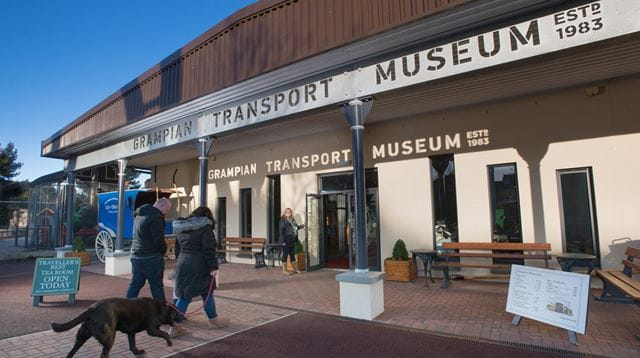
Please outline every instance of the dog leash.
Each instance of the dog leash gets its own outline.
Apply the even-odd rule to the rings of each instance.
[[[175,305],[173,303],[166,301],[167,305],[171,306],[174,309],[185,317],[188,315],[192,315],[199,312],[204,309],[204,307],[207,302],[211,297],[213,293],[213,286],[215,282],[215,275],[211,275],[211,279],[210,284],[208,290],[208,294],[207,296],[200,307],[196,310],[189,313],[183,312]]]

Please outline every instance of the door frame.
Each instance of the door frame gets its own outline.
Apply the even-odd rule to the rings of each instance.
[[[321,190],[319,194],[312,194],[320,196],[320,206],[319,206],[321,217],[324,217],[324,207],[322,198],[326,195],[344,194],[348,197],[346,198],[347,210],[347,220],[349,224],[350,231],[349,233],[350,237],[349,252],[349,262],[350,270],[355,268],[355,257],[353,257],[352,247],[353,233],[353,226],[351,222],[351,218],[349,214],[352,209],[351,206],[351,202],[350,198],[355,195],[355,190],[339,190],[323,191]],[[376,211],[377,223],[376,227],[377,245],[377,260],[375,269],[380,271],[382,263],[381,254],[380,220],[379,195],[379,188],[366,188],[366,194],[376,193]],[[320,225],[321,235],[321,259],[323,266],[325,257],[324,246],[325,244],[324,225]]]
[[[323,235],[323,229],[321,223],[319,226],[319,242],[318,265],[311,266],[310,262],[309,247],[309,216],[310,214],[308,205],[309,201],[309,197],[314,197],[318,202],[318,207],[317,205],[318,212],[314,213],[319,217],[318,220],[321,220],[320,215],[322,211],[321,207],[322,203],[322,195],[314,193],[305,193],[305,233],[304,248],[305,254],[306,268],[307,272],[314,271],[320,269],[324,267],[324,250],[323,246],[324,242]]]
[[[561,176],[564,174],[571,174],[586,173],[587,177],[588,192],[588,196],[591,218],[591,223],[592,237],[597,266],[600,266],[600,250],[596,209],[592,167],[578,167],[576,168],[557,169],[556,174],[558,191],[559,209],[560,224],[562,245],[563,252],[566,253],[567,247],[564,212],[564,204],[562,194],[562,187]]]
[[[348,191],[334,191],[328,192],[322,192],[317,195],[320,195],[320,215],[323,221],[321,225],[322,254],[323,258],[323,265],[326,264],[327,255],[327,251],[325,249],[326,243],[325,228],[325,224],[324,220],[325,216],[325,209],[324,200],[326,196],[333,195],[343,195],[345,198],[345,203],[346,207],[344,208],[345,212],[347,225],[351,228],[350,219],[348,215],[350,211],[350,204],[349,199],[352,193]],[[351,248],[349,244],[347,255],[350,255]],[[349,234],[349,240],[351,237],[349,232]],[[351,263],[348,264],[351,265]]]

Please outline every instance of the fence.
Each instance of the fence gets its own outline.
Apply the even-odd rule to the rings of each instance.
[[[67,193],[65,181],[55,181],[36,185],[30,189],[28,209],[28,228],[25,232],[24,247],[39,249],[47,249],[51,250],[57,247],[64,246],[67,229],[66,221],[67,209],[65,205]],[[87,233],[94,232],[97,226],[97,193],[103,191],[112,191],[118,187],[114,184],[105,183],[94,181],[75,180],[73,223],[74,235],[79,235],[89,240],[86,244],[93,246],[94,235],[87,235]]]

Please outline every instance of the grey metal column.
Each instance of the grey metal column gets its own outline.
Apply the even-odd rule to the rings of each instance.
[[[355,215],[356,221],[355,226],[356,248],[356,272],[369,272],[368,263],[367,252],[365,204],[366,200],[366,194],[364,164],[363,148],[364,132],[364,121],[371,109],[373,103],[371,98],[363,100],[356,99],[349,102],[347,106],[343,107],[343,113],[347,120],[351,126],[353,162],[355,200]]]
[[[122,252],[124,231],[124,224],[125,200],[125,184],[126,176],[125,172],[127,165],[128,159],[124,158],[118,160],[118,203],[117,220],[116,243],[115,248],[115,252]]]
[[[199,206],[207,207],[207,181],[208,163],[208,159],[209,153],[212,148],[213,144],[213,137],[205,137],[199,139],[197,144],[199,152]]]
[[[75,188],[75,176],[73,171],[67,172],[66,199],[66,227],[65,244],[65,248],[71,248],[72,246],[74,230],[73,223],[74,225],[74,210]]]

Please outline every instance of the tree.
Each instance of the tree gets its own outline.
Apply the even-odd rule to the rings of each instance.
[[[128,183],[128,188],[133,189],[137,189],[141,187],[141,184],[138,179],[140,174],[141,173],[134,168],[132,167],[127,167],[125,170],[126,180]]]
[[[20,174],[18,171],[22,166],[23,164],[17,161],[17,150],[12,142],[9,142],[6,147],[3,148],[0,142],[0,182],[4,181],[8,181]]]
[[[25,195],[27,191],[28,183],[26,182],[18,182],[11,180],[19,174],[18,170],[22,167],[22,163],[18,162],[17,150],[12,142],[9,142],[4,149],[0,143],[0,201],[19,200],[26,200]],[[11,212],[10,206],[4,203],[0,203],[0,228],[8,225]]]

